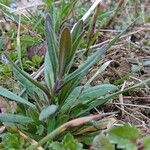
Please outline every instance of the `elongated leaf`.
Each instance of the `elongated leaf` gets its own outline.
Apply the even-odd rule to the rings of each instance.
[[[71,67],[73,63],[74,58],[78,47],[82,38],[84,34],[83,27],[83,22],[81,19],[75,26],[72,30],[72,35],[71,33],[72,39],[72,49],[70,55],[68,59],[68,63],[67,70],[65,71],[69,72]]]
[[[114,92],[114,93],[107,96],[103,98],[95,100],[88,104],[88,108],[80,112],[77,116],[83,115],[84,113],[89,111],[95,107],[99,106],[116,97],[120,95],[121,94],[128,92],[130,90],[132,90],[145,84],[149,84],[150,83],[150,79],[149,78],[141,82],[130,87],[126,88],[122,91],[120,91]]]
[[[92,101],[85,106],[87,106],[86,109],[83,110],[82,108],[82,112],[81,110],[77,115],[78,116],[80,116],[86,113],[87,112],[88,112],[95,107],[96,107],[100,106],[108,101],[108,99],[97,99]]]
[[[96,31],[96,33],[94,33],[93,37],[89,37],[91,38],[89,43],[88,48],[92,46],[94,44],[100,33],[99,31]]]
[[[62,75],[64,72],[66,68],[65,68],[67,65],[69,56],[71,55],[71,48],[72,44],[71,40],[71,36],[69,28],[65,27],[62,32],[60,37],[60,41],[59,56],[59,73]]]
[[[89,100],[98,98],[102,96],[107,96],[105,95],[110,94],[118,90],[118,88],[114,85],[108,84],[104,84],[102,85],[98,85],[93,87],[89,87],[85,88],[85,91],[84,89],[79,98],[79,99],[81,102],[84,101],[89,101]]]
[[[26,77],[21,74],[20,73],[19,71],[14,68],[13,67],[13,71],[14,75],[18,81],[22,84],[25,89],[25,90],[27,93],[27,95],[30,95],[33,99],[37,100],[38,99],[34,98],[36,92],[37,94],[39,97],[39,98],[44,99],[46,99],[42,97],[46,94],[44,92],[36,86],[30,81],[26,79]]]
[[[21,102],[20,103],[28,105],[30,107],[35,108],[35,105],[31,103],[26,100],[15,94],[0,86],[0,95],[7,98],[17,102]]]
[[[77,78],[76,78],[70,82],[69,82],[64,86],[62,88],[60,93],[59,98],[58,97],[60,108],[63,104],[63,102],[64,104],[67,98],[70,94],[75,88],[76,87],[79,85],[80,81],[80,77],[79,77]]]
[[[37,81],[30,77],[31,76],[22,70],[15,64],[14,63],[9,57],[5,54],[6,57],[9,61],[13,67],[13,71],[14,70],[16,74],[16,79],[19,75],[20,76],[22,77],[19,79],[24,78],[24,80],[20,80],[21,84],[23,81],[25,82],[29,81],[31,83],[30,86],[36,87],[40,89],[48,95],[49,95],[49,93],[46,88],[39,83]]]
[[[82,87],[79,87],[75,88],[65,101],[64,105],[61,107],[60,112],[63,114],[67,112],[68,111],[69,113],[69,110],[74,104],[79,96],[79,95],[81,91]]]
[[[64,3],[61,3],[62,7],[61,8],[60,14],[61,16],[60,15],[61,19],[65,20],[63,19],[67,18],[73,9],[74,6],[77,1],[78,0],[71,0],[73,1],[69,1],[66,5],[66,1],[61,1]],[[59,19],[60,19],[60,18],[59,17]]]
[[[85,104],[89,102],[94,99],[101,97],[102,96],[106,96],[104,95],[109,94],[116,91],[117,89],[117,87],[113,85],[109,84],[102,84],[104,85],[99,85],[92,87],[87,86],[85,87],[78,87],[73,90],[73,91],[66,100],[60,111],[63,113],[66,113],[70,109],[74,107],[79,104]]]
[[[56,122],[57,118],[56,120],[55,115],[53,115],[49,117],[48,125],[47,129],[47,133],[49,133],[53,131],[56,127]]]
[[[28,117],[20,115],[10,114],[6,113],[2,113],[1,115],[0,113],[0,122],[9,122],[13,123],[26,124],[31,123],[34,121],[29,117]]]
[[[74,43],[81,33],[82,33],[84,25],[83,22],[83,20],[79,20],[76,24],[72,30],[72,42]]]
[[[50,60],[52,65],[54,77],[56,80],[56,76],[58,65],[57,50],[57,45],[56,36],[54,34],[52,22],[52,20],[49,14],[46,15],[45,27],[46,31],[45,32],[46,39],[48,48],[48,52]]]
[[[75,52],[76,52],[82,38],[84,34],[84,31],[82,31],[78,37],[77,37],[72,46],[72,52],[70,57],[72,58],[75,54]]]
[[[44,65],[45,66],[44,75],[45,80],[46,84],[51,91],[52,91],[52,90],[54,86],[54,75],[51,62],[49,57],[48,53],[46,53]]]
[[[96,72],[88,81],[86,84],[87,85],[91,83],[97,76],[105,71],[105,70],[109,65],[112,61],[113,60],[109,61],[108,61],[103,64]]]
[[[79,75],[84,75],[89,68],[93,65],[99,60],[101,55],[108,49],[120,38],[122,34],[126,32],[128,29],[137,19],[135,20],[122,32],[109,42],[109,44],[103,45],[100,49],[87,59],[88,60],[75,71],[66,77],[63,81],[63,86],[68,82],[69,82],[73,79],[77,77]]]
[[[67,72],[69,72],[71,67],[72,67],[72,66],[75,56],[77,49],[83,36],[84,32],[82,32],[72,45],[72,51],[69,57],[68,61]]]
[[[69,75],[64,79],[64,84],[65,84],[75,78],[81,75],[84,75],[88,70],[91,66],[92,66],[101,58],[102,54],[105,54],[103,53],[107,50],[108,46],[109,45],[105,45],[103,46],[98,50],[91,56],[88,58],[86,62],[82,65],[75,71]]]
[[[51,105],[43,109],[41,113],[40,112],[39,120],[42,120],[47,118],[51,115],[55,113],[58,107],[55,105]]]

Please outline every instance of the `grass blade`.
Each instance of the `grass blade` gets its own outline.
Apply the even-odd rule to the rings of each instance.
[[[87,85],[88,85],[100,74],[105,71],[105,70],[109,65],[112,61],[113,60],[109,61],[108,61],[103,64],[96,72],[88,81],[86,84]]]

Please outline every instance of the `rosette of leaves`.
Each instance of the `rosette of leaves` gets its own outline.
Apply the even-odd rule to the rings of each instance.
[[[0,122],[9,122],[19,125],[24,129],[29,132],[29,135],[35,134],[37,139],[39,139],[46,134],[52,131],[56,128],[69,120],[78,116],[82,116],[90,111],[93,102],[99,98],[111,93],[117,90],[116,86],[108,84],[97,85],[93,87],[89,85],[84,86],[80,86],[80,82],[86,74],[90,68],[100,60],[105,51],[109,48],[112,43],[105,45],[100,48],[87,58],[84,63],[79,66],[80,67],[73,72],[71,68],[74,62],[77,50],[81,40],[84,34],[83,24],[82,20],[78,21],[74,28],[71,30],[66,26],[63,27],[59,36],[56,35],[54,31],[54,26],[50,15],[47,13],[45,21],[45,33],[47,44],[47,52],[45,57],[44,68],[45,66],[44,76],[45,82],[42,84],[36,80],[35,80],[26,72],[20,69],[10,58],[6,56],[12,66],[15,78],[19,81],[24,88],[24,90],[20,96],[0,86],[0,95],[4,97],[8,100],[15,101],[18,103],[18,114],[12,114],[6,113],[0,114]],[[105,103],[108,99],[99,100],[98,105]]]

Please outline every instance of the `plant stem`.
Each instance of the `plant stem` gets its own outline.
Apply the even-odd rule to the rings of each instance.
[[[49,134],[47,135],[37,143],[34,145],[29,146],[27,150],[34,150],[40,146],[53,139],[57,136],[59,135],[67,129],[69,128],[78,126],[86,123],[92,120],[98,120],[101,116],[101,114],[97,114],[99,115],[93,115],[79,118],[72,120],[62,125]]]

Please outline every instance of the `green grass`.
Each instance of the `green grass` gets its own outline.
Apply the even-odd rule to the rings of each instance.
[[[146,16],[147,10],[144,15],[138,7],[139,13],[135,15],[134,7],[135,3],[132,1],[125,2],[121,7],[117,7],[116,1],[111,2],[107,9],[103,8],[98,9],[89,17],[84,21],[80,20],[93,3],[79,1],[75,0],[66,2],[62,0],[59,4],[52,1],[46,0],[44,6],[37,8],[36,13],[28,13],[28,15],[23,14],[20,16],[9,12],[8,6],[10,5],[10,1],[4,0],[0,2],[1,11],[9,23],[10,31],[4,25],[0,31],[0,56],[5,55],[9,63],[0,60],[0,95],[4,97],[11,110],[5,113],[0,114],[0,123],[5,129],[1,136],[0,148],[5,149],[36,149],[39,145],[41,149],[58,149],[63,150],[67,149],[74,150],[81,150],[88,145],[86,143],[93,145],[95,150],[100,146],[104,146],[104,150],[110,149],[114,150],[114,144],[118,144],[118,148],[125,148],[129,150],[132,146],[136,149],[140,144],[147,150],[149,147],[149,137],[145,138],[141,143],[133,143],[132,139],[125,134],[132,130],[136,136],[133,140],[141,139],[138,129],[126,125],[122,127],[114,128],[104,135],[99,135],[99,116],[89,116],[94,113],[96,108],[102,108],[105,103],[116,98],[121,94],[126,93],[147,84],[149,86],[150,79],[144,80],[138,83],[128,87],[121,91],[117,89],[124,81],[129,79],[129,74],[125,74],[120,78],[114,81],[114,85],[105,83],[98,85],[92,86],[91,83],[98,75],[102,75],[103,73],[113,61],[108,60],[102,65],[104,55],[112,46],[118,42],[120,37],[136,25],[144,23],[150,16]],[[42,56],[36,55],[31,58],[28,57],[28,48],[32,46],[37,45],[45,41],[47,42],[47,50],[46,54]],[[97,49],[93,50],[89,47],[104,41],[101,32],[101,28],[107,28],[107,27],[119,32],[119,34],[110,34],[109,43]],[[34,79],[31,74],[36,72],[43,63],[45,70],[38,79]],[[97,69],[95,74],[89,77],[86,82],[82,82],[83,80],[95,65],[100,65],[99,69]],[[10,111],[14,108],[10,107],[9,101],[15,101],[17,104],[15,111]],[[81,136],[82,129],[91,129],[95,129]],[[77,69],[73,70],[71,66],[79,62]],[[114,25],[108,26],[110,19]],[[78,55],[78,50],[85,49]],[[149,45],[147,39],[143,44]],[[112,14],[117,14],[112,20]],[[86,136],[87,139],[79,141]],[[119,138],[123,138],[121,142],[118,141]],[[32,144],[34,139],[35,145]],[[90,140],[88,141],[88,136]]]

